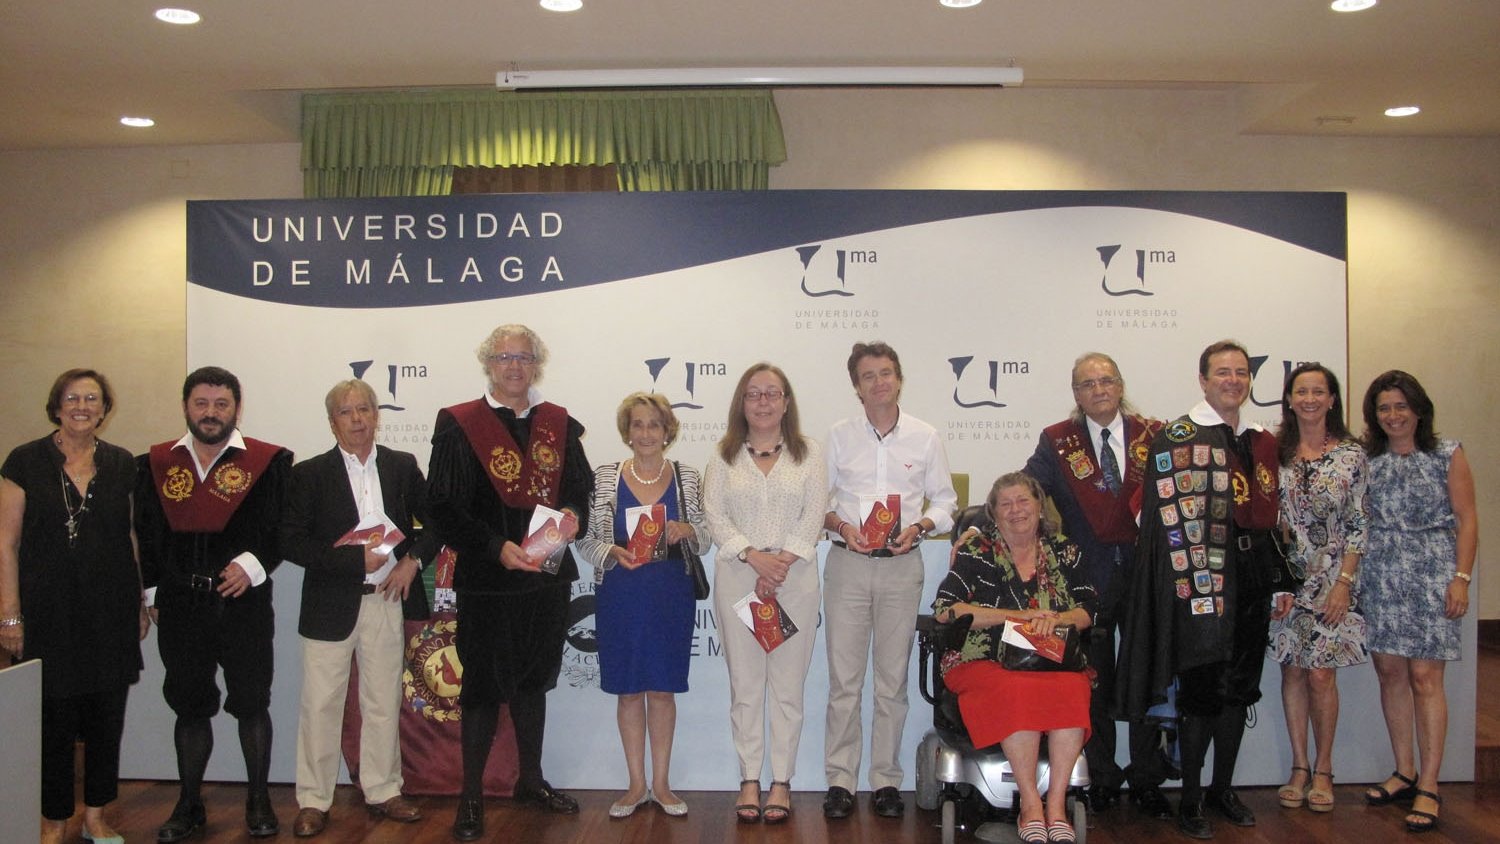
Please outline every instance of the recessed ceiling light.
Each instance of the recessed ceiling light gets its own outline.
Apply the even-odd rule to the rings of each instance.
[[[1334,0],[1331,4],[1331,9],[1337,12],[1355,12],[1369,9],[1377,4],[1377,0]]]
[[[1420,108],[1416,106],[1402,106],[1385,109],[1384,114],[1389,117],[1405,117],[1414,115],[1420,113]]]
[[[147,128],[155,125],[155,121],[149,117],[127,116],[120,117],[120,123],[126,126],[136,128]]]
[[[939,0],[941,5],[950,8],[966,8],[978,5],[983,0]]]
[[[201,19],[199,14],[191,10],[175,8],[160,8],[154,14],[157,19],[170,24],[187,25],[198,23]]]
[[[581,8],[583,4],[581,0],[540,0],[541,7],[550,11],[559,12],[568,12],[575,11]]]

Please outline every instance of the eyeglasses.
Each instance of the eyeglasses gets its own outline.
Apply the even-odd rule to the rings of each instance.
[[[749,390],[743,394],[744,400],[748,403],[755,403],[759,402],[763,399],[767,401],[773,402],[781,400],[787,393],[779,389],[769,389],[767,390]]]
[[[514,362],[524,365],[532,365],[536,363],[537,359],[536,355],[529,353],[500,353],[487,356],[488,363],[503,365],[507,363]]]
[[[67,404],[84,404],[88,405],[97,404],[102,400],[100,394],[91,393],[83,395],[70,393],[62,397],[62,403]]]
[[[1105,377],[1103,378],[1093,379],[1077,382],[1072,385],[1075,390],[1084,391],[1091,391],[1099,387],[1107,389],[1115,387],[1121,383],[1120,379],[1112,377]]]

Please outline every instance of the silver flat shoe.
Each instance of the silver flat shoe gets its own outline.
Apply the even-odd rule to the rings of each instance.
[[[611,805],[608,811],[609,817],[613,819],[621,819],[626,818],[634,814],[638,807],[654,799],[651,792],[648,788],[641,798],[637,801],[633,803],[615,803]]]
[[[678,800],[678,801],[669,803],[663,802],[658,799],[656,801],[664,813],[673,817],[684,817],[688,812],[688,806],[685,801]]]

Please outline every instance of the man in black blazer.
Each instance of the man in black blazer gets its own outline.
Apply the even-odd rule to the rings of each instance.
[[[404,650],[402,617],[425,618],[427,601],[417,572],[437,555],[437,541],[426,534],[415,540],[414,521],[425,517],[426,483],[413,455],[375,445],[379,408],[372,388],[360,379],[336,383],[324,400],[337,446],[294,467],[291,493],[281,532],[285,557],[305,569],[299,625],[302,640],[303,674],[297,748],[296,796],[300,810],[293,827],[298,837],[315,836],[325,828],[338,772],[344,708],[352,655],[357,660],[361,717],[359,780],[367,807],[374,814],[403,822],[418,821],[421,812],[401,795],[402,777],[398,727]]]

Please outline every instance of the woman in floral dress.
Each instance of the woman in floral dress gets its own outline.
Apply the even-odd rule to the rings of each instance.
[[[1282,666],[1282,697],[1293,759],[1291,780],[1277,791],[1282,807],[1303,807],[1326,813],[1334,806],[1332,754],[1339,709],[1336,669],[1367,661],[1364,620],[1356,608],[1356,575],[1365,543],[1366,523],[1364,504],[1368,467],[1363,448],[1351,438],[1345,425],[1339,380],[1328,368],[1311,362],[1291,371],[1282,399],[1283,418],[1278,437],[1280,448],[1279,486],[1281,518],[1292,535],[1288,558],[1292,571],[1303,580],[1289,615],[1272,623],[1269,652]],[[1307,740],[1310,722],[1316,751],[1312,766],[1308,765]]]
[[[1366,791],[1366,801],[1374,805],[1412,800],[1405,822],[1411,832],[1424,832],[1437,827],[1440,801],[1437,788],[1446,734],[1447,710],[1444,682],[1445,661],[1459,658],[1459,623],[1469,608],[1469,590],[1476,559],[1478,532],[1473,476],[1460,443],[1436,438],[1433,403],[1413,376],[1394,369],[1375,378],[1364,397],[1365,447],[1371,458],[1367,507],[1370,523],[1363,577],[1368,644],[1380,684],[1382,707],[1397,767],[1385,782]],[[1420,755],[1420,774],[1412,747],[1414,738]]]

